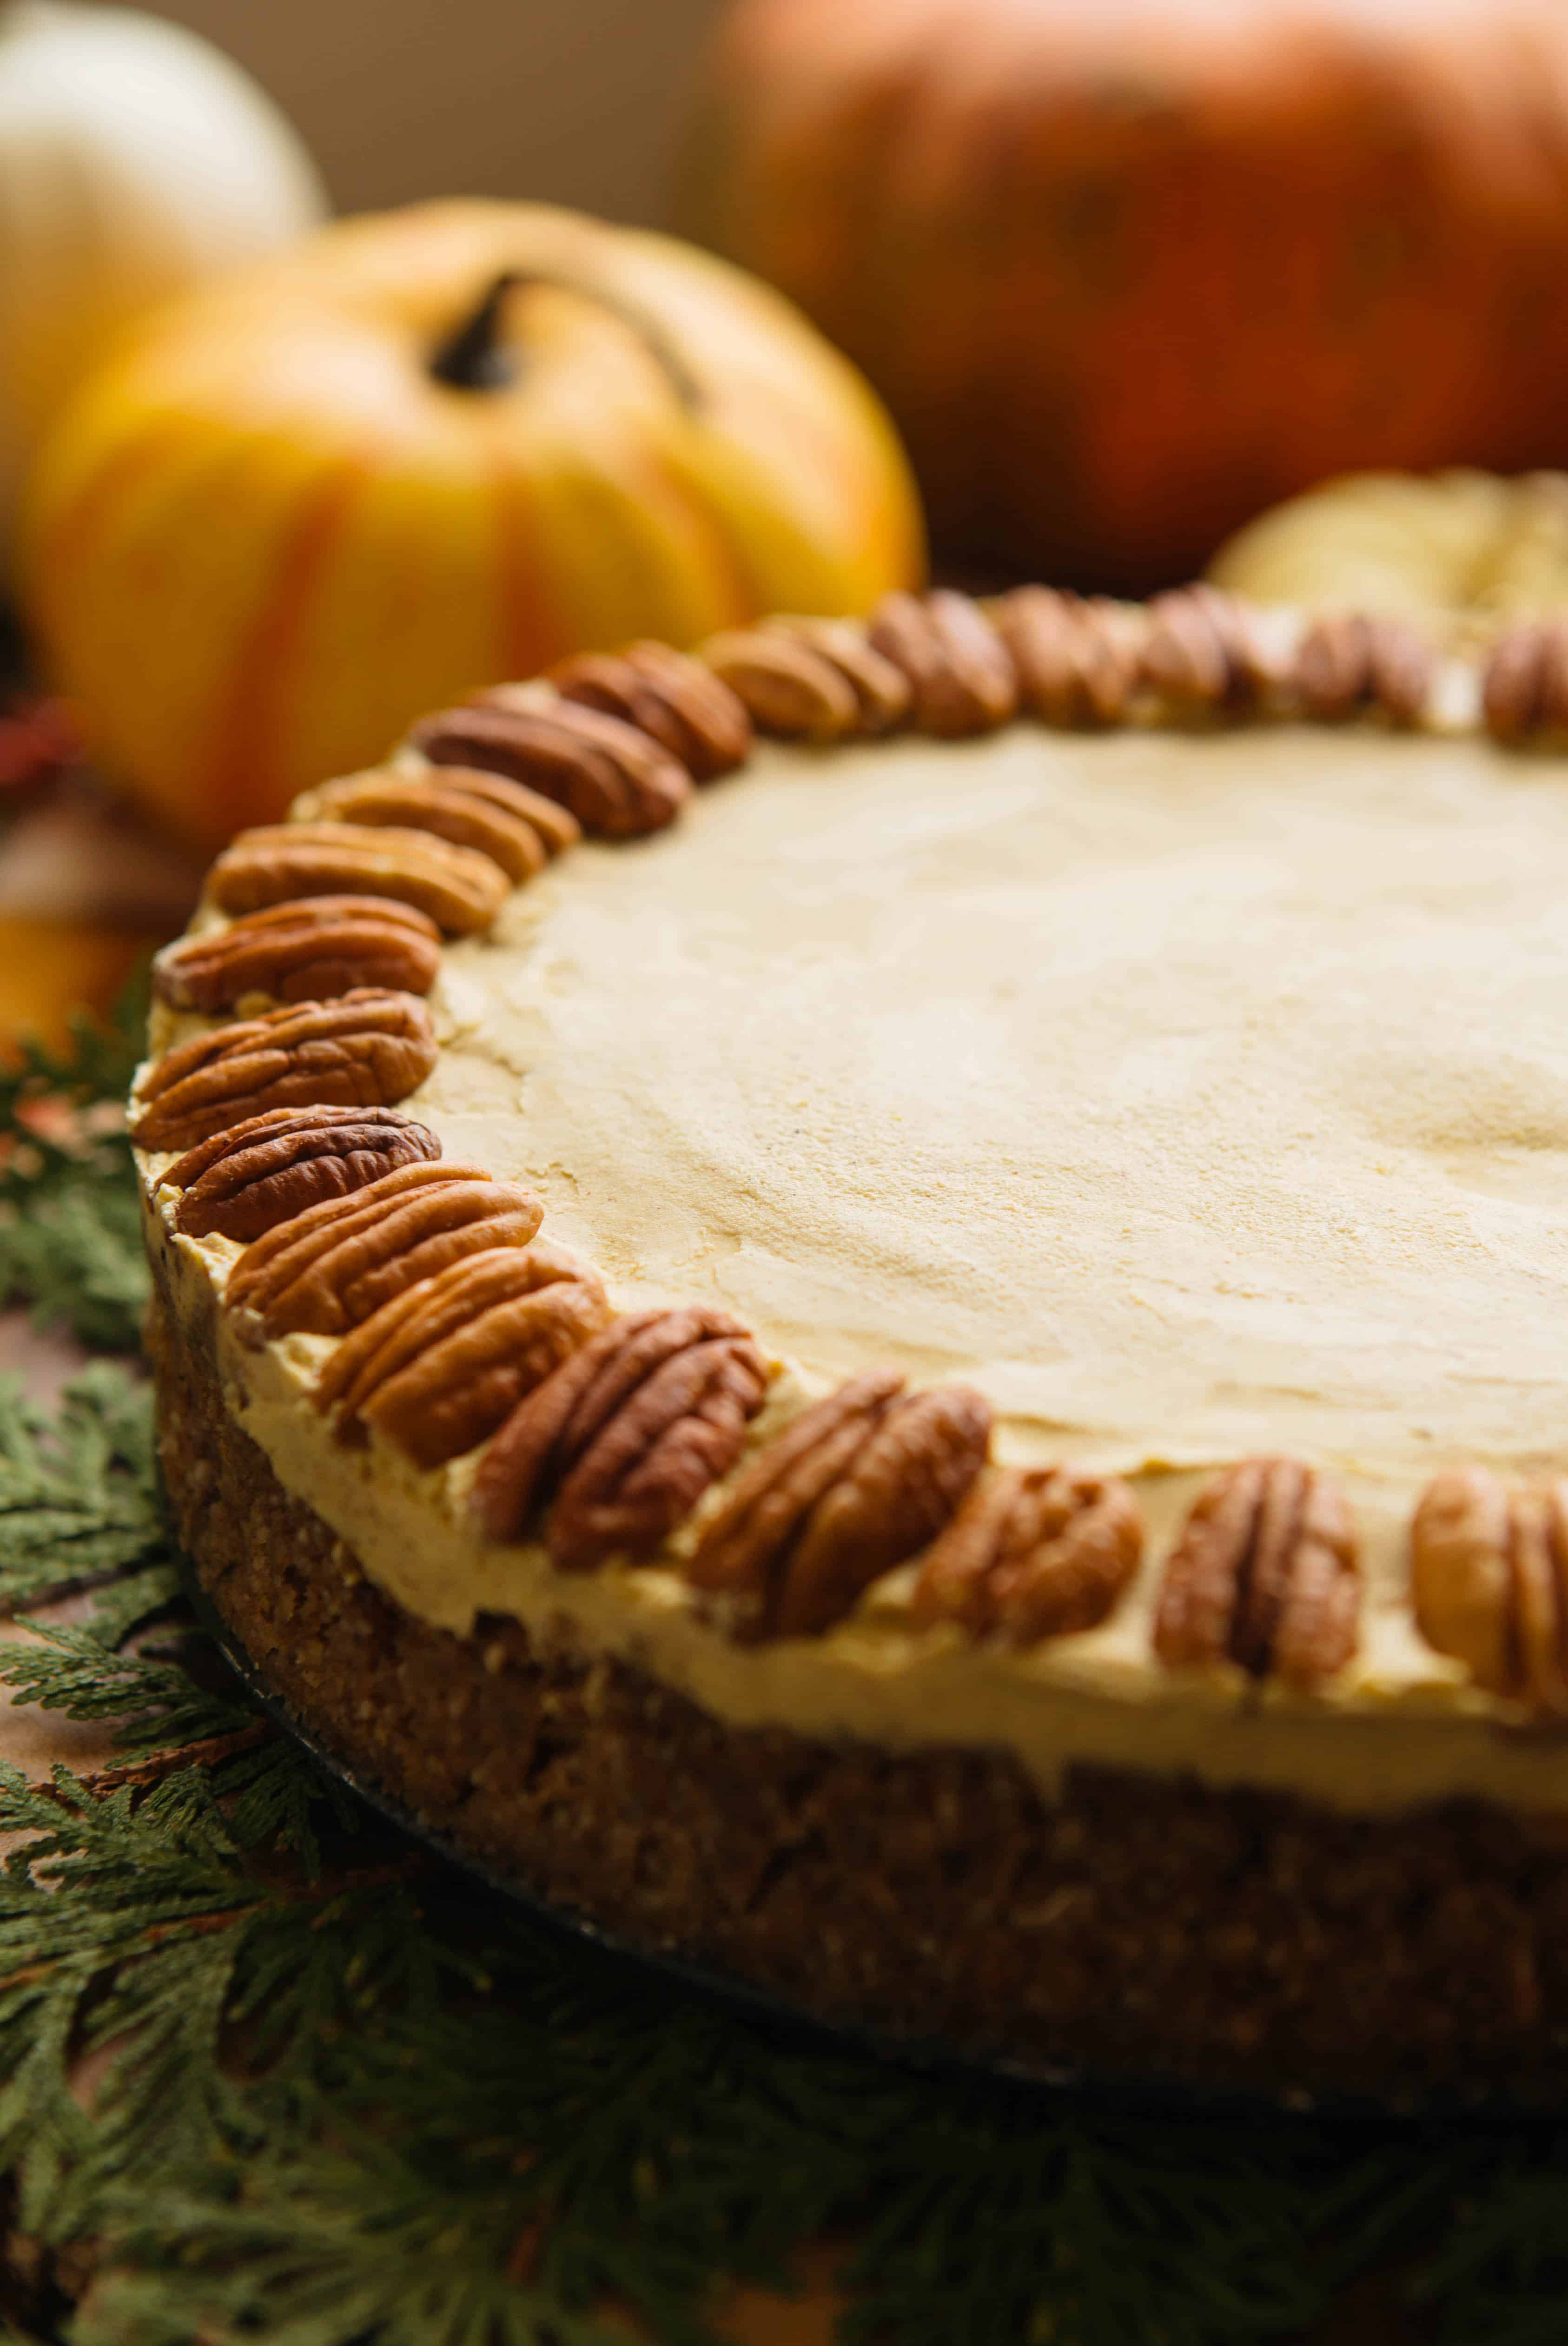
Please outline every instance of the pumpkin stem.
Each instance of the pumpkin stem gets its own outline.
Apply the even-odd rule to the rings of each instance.
[[[500,340],[503,310],[513,292],[535,286],[549,286],[570,292],[617,317],[642,344],[662,372],[676,400],[687,412],[696,412],[703,403],[698,381],[659,324],[636,305],[594,283],[565,271],[511,270],[499,274],[487,287],[475,307],[437,348],[429,363],[433,379],[459,391],[490,391],[504,388],[517,378],[519,357]]]
[[[520,281],[517,271],[500,273],[486,289],[475,308],[438,347],[429,363],[433,379],[458,390],[491,390],[504,388],[516,374],[516,360],[501,344],[499,335],[501,313],[507,298]]]

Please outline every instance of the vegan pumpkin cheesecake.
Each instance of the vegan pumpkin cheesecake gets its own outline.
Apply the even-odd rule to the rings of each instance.
[[[1205,587],[1125,607],[1033,588],[993,601],[892,596],[866,622],[778,620],[681,654],[642,644],[433,713],[379,770],[331,781],[218,857],[192,931],[159,957],[149,1048],[131,1107],[158,1293],[149,1330],[169,1494],[201,1583],[264,1677],[321,1742],[463,1849],[564,1909],[835,2018],[1022,2066],[1317,2093],[1563,2095],[1568,2076],[1568,1354],[1564,1350],[1568,790],[1551,750],[1568,726],[1568,633],[1528,619],[1462,658],[1396,619],[1263,614]]]

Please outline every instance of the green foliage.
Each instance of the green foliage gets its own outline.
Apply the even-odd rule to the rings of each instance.
[[[0,1390],[0,1609],[45,1608],[29,1639],[0,1649],[0,1685],[114,1735],[113,1764],[36,1784],[0,1770],[0,2164],[43,2278],[5,2290],[0,2337],[97,2346],[617,2346],[631,2314],[661,2346],[704,2346],[727,2280],[788,2286],[802,2243],[842,2239],[845,2346],[1245,2346],[1302,2335],[1354,2274],[1396,2263],[1438,2346],[1553,2346],[1568,2333],[1568,2139],[1104,2118],[998,2088],[941,2084],[764,2032],[527,1924],[362,1814],[231,1687],[181,1607],[154,1477],[149,1394],[129,1368],[100,1362],[72,1384],[53,1416]],[[87,1127],[6,1171],[7,1239],[91,1191],[109,1229],[123,1202],[124,1143]],[[65,1070],[38,1060],[0,1096],[10,1130],[46,1095],[87,1111],[109,1064],[100,1037]],[[10,1290],[90,1328],[66,1251],[0,1250]],[[62,1596],[87,1592],[91,1610],[46,1617]]]
[[[1432,2310],[1439,2346],[1467,2346],[1483,2339],[1488,2346],[1558,2346],[1568,2331],[1568,2225],[1563,2218],[1568,2189],[1568,2137],[1558,2135],[1540,2140],[1499,2147],[1488,2156],[1472,2156],[1461,2195],[1464,2218],[1419,2276],[1415,2293]]]
[[[0,1607],[11,1612],[48,1589],[59,1595],[63,1583],[82,1586],[135,1565],[153,1565],[165,1554],[165,1530],[153,1481],[151,1391],[112,1363],[93,1366],[72,1384],[56,1419],[31,1407],[14,1381],[0,1381]]]
[[[119,1178],[110,1187],[90,1168],[46,1185],[5,1181],[0,1199],[0,1300],[30,1299],[39,1324],[63,1323],[83,1343],[107,1350],[123,1350],[133,1341],[147,1300],[148,1280],[135,1203]]]
[[[134,1347],[148,1290],[129,1154],[119,1109],[139,1054],[145,989],[132,988],[107,1026],[81,1016],[75,1025],[72,1049],[57,1056],[35,1041],[24,1043],[17,1063],[0,1074],[0,1304],[27,1300],[40,1324],[62,1322],[86,1345],[122,1351]]]

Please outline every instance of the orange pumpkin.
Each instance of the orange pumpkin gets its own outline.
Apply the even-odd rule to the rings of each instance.
[[[1471,462],[1506,472],[1568,458],[1568,8],[1562,0],[738,0],[720,29],[691,152],[686,218],[694,231],[784,289],[864,367],[906,434],[939,546],[969,558],[1084,585],[1141,589],[1195,573],[1223,537],[1265,506],[1338,471]]]
[[[530,674],[564,654],[648,634],[682,643],[774,608],[853,612],[922,571],[919,505],[892,427],[860,378],[779,295],[693,249],[541,207],[464,202],[342,223],[164,312],[92,379],[53,431],[28,487],[19,551],[20,596],[44,665],[80,713],[100,762],[168,824],[203,845],[278,815],[300,789],[381,757],[414,715],[495,679]]]

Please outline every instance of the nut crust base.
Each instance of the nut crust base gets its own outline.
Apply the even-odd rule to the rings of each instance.
[[[182,1540],[210,1597],[267,1679],[323,1743],[454,1841],[539,1894],[641,1943],[727,1970],[823,2015],[1029,2064],[1293,2093],[1498,2095],[1560,2103],[1568,2096],[1568,1822],[1457,1803],[1397,1819],[1350,1817],[1286,1798],[1123,1772],[1076,1770],[1050,1805],[1007,1754],[941,1750],[902,1756],[769,1730],[733,1730],[632,1667],[535,1649],[515,1621],[488,1618],[468,1640],[418,1620],[379,1593],[321,1518],[289,1494],[228,1412],[212,1362],[185,1346],[155,1304],[148,1342],[158,1394],[162,1464]]]

